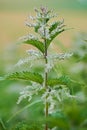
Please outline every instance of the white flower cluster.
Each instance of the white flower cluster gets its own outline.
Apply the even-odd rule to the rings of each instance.
[[[50,24],[51,27],[56,24],[59,24],[56,26],[60,26],[63,25],[64,21],[64,19],[60,20],[62,21],[55,21],[51,23]]]
[[[64,18],[62,21],[54,22],[50,24],[51,27],[56,24],[58,24],[56,28],[52,31],[51,32],[50,36],[52,36],[61,31],[65,29],[64,28],[62,28],[66,26],[62,23],[64,23]]]
[[[20,59],[15,66],[16,67],[20,67],[20,66],[25,64],[28,63],[29,63],[31,68],[33,65],[33,61],[40,60],[38,59],[43,59],[43,55],[38,51],[34,50],[30,49],[32,50],[28,50],[26,51],[29,55],[30,56],[24,59]]]
[[[15,66],[16,68],[16,66],[20,66],[25,63],[25,60],[20,59]]]
[[[23,65],[27,63],[30,63],[31,64],[32,60],[36,60],[38,58],[34,57],[28,57],[24,59],[20,59],[15,66],[16,67],[21,67],[19,66]],[[29,65],[31,66],[33,65]]]
[[[58,17],[58,14],[51,14],[53,15],[49,15],[49,19],[50,18]]]
[[[30,63],[30,66],[33,66],[31,64],[32,60],[33,60],[37,59],[33,57],[33,58],[28,57],[24,59],[20,59],[15,66],[16,67],[21,67],[19,66],[23,65],[27,63]]]
[[[37,19],[41,19],[39,18],[44,19],[49,19],[59,16],[56,14],[50,14],[52,15],[47,14],[46,16],[44,15],[42,15],[39,13],[38,12]]]
[[[67,88],[61,88],[63,89],[59,89],[58,93],[59,97],[58,99],[61,99],[58,101],[63,101],[64,99],[71,98],[76,98],[76,96],[70,94],[70,90]]]
[[[38,28],[38,32],[42,37],[43,38],[47,38],[45,39],[51,40],[51,37],[55,35],[57,33],[63,30],[63,27],[66,25],[60,24],[63,22],[60,22],[56,28],[55,30],[54,28],[53,32],[52,30],[50,34],[49,29],[50,28],[46,27],[48,26],[43,23],[39,29]],[[53,23],[52,23],[51,26],[55,24]]]
[[[50,35],[52,36],[59,32],[63,30],[63,27],[66,25],[59,25],[61,26],[58,25],[56,29],[52,31]]]
[[[45,26],[47,25],[42,24],[44,25],[40,25],[42,26],[38,29],[38,33],[42,36],[40,37],[45,38],[51,40],[49,32],[49,29]]]
[[[41,55],[40,51],[36,51],[36,50],[31,49],[26,51],[30,56],[33,56],[42,57],[42,53]]]
[[[58,89],[58,91],[54,89],[49,90],[51,91],[47,90],[42,96],[43,97],[41,97],[45,105],[45,101],[49,103],[49,112],[50,114],[53,113],[56,106],[57,103],[58,105],[58,101],[61,102],[65,99],[70,98],[75,98],[75,96],[71,95],[69,89],[67,88],[60,88],[62,89]]]
[[[36,17],[30,15],[29,18],[32,20],[36,20]]]
[[[18,104],[24,99],[28,99],[28,101],[32,101],[31,100],[33,96],[34,95],[38,95],[38,92],[42,89],[41,85],[34,83],[31,84],[33,85],[25,87],[23,91],[21,92],[20,93],[19,100],[18,98],[17,104]]]
[[[46,73],[50,72],[50,71],[54,66],[54,65],[53,61],[50,60],[49,59],[47,64],[45,64],[45,71]]]
[[[50,93],[49,90],[47,90],[42,96],[41,98],[44,104],[46,103],[44,102],[48,102],[49,104],[49,109],[48,110],[49,114],[53,112],[54,110],[55,104],[56,104],[54,100],[53,99],[53,92],[51,91]]]
[[[35,7],[35,11],[37,14],[37,18],[41,18],[42,20],[42,18],[47,19],[54,18],[52,17],[57,17],[59,15],[55,14],[52,14],[53,12],[53,8],[52,10],[48,10],[48,8],[46,7],[41,7],[40,10],[41,8],[41,12],[37,9]],[[50,12],[51,14],[49,14]]]
[[[46,28],[45,37],[46,39],[51,40],[50,33],[49,34],[49,30],[50,29]]]
[[[32,34],[28,34],[30,35],[26,35],[24,36],[19,38],[19,40],[25,41],[30,40],[38,40],[38,37],[37,37]]]
[[[47,57],[48,59],[52,59],[57,60],[55,59],[64,60],[66,58],[68,58],[72,56],[74,54],[72,53],[59,53],[61,54],[48,55]]]
[[[44,30],[45,26],[43,25],[38,29],[38,33],[42,36],[44,36]]]

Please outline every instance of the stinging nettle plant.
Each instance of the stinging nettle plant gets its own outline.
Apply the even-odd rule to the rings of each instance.
[[[61,53],[49,54],[48,49],[51,43],[54,39],[57,36],[66,30],[68,29],[65,29],[64,20],[60,21],[52,22],[50,24],[49,20],[53,18],[58,16],[54,14],[53,15],[53,10],[48,10],[48,8],[46,7],[42,7],[39,9],[35,9],[36,15],[35,17],[31,16],[28,18],[35,22],[34,23],[30,23],[29,21],[26,22],[26,26],[34,28],[35,31],[35,35],[31,34],[26,36],[23,36],[20,41],[22,43],[29,44],[37,48],[37,50],[28,50],[27,53],[29,54],[28,58],[19,61],[16,65],[16,66],[20,66],[19,67],[24,64],[31,63],[30,68],[31,66],[31,69],[28,71],[18,71],[7,75],[6,78],[6,79],[17,80],[23,80],[30,81],[31,83],[31,85],[27,86],[21,93],[20,91],[20,96],[17,103],[19,104],[23,99],[28,99],[28,101],[32,101],[34,95],[40,95],[38,100],[34,103],[43,102],[44,106],[43,110],[45,115],[46,119],[53,113],[58,109],[58,102],[60,102],[66,98],[73,98],[74,96],[70,94],[70,91],[68,85],[68,84],[73,81],[67,76],[63,75],[59,77],[58,75],[54,76],[49,76],[51,70],[54,70],[56,62],[57,64],[58,62],[58,61],[63,59],[68,58],[73,55],[70,53]],[[42,63],[43,69],[43,71],[41,72],[33,72],[31,71],[33,65],[34,67],[36,63],[34,62],[39,61],[39,63]],[[49,126],[47,122],[46,122],[43,129],[46,130],[50,129],[49,128]],[[56,126],[55,128],[52,128],[52,130],[56,130]]]

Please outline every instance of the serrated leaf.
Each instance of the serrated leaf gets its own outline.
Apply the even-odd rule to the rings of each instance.
[[[21,72],[16,72],[11,74],[7,76],[6,75],[6,79],[15,80],[25,80],[30,81],[28,80],[32,81],[42,84],[43,80],[42,76],[40,74],[36,73],[29,72],[25,71]]]
[[[73,80],[67,76],[65,75],[62,76],[58,78],[52,79],[48,79],[48,85],[52,87],[58,85],[67,85],[69,87],[72,85],[84,86],[85,84],[78,82],[74,80]]]
[[[50,79],[48,81],[48,85],[54,87],[52,86],[59,85],[67,85],[72,82],[70,78],[67,76],[61,76],[60,78]]]
[[[29,40],[24,41],[25,44],[30,44],[37,48],[38,49],[43,53],[44,53],[44,46],[43,42],[39,41],[40,40],[31,39]]]

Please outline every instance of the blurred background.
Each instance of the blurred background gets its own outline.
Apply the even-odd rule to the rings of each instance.
[[[74,54],[71,59],[59,64],[61,65],[57,67],[60,71],[61,66],[63,67],[62,72],[68,74],[74,79],[79,82],[80,80],[84,85],[85,83],[85,87],[81,86],[81,87],[75,85],[71,86],[73,87],[73,92],[78,95],[79,95],[79,99],[81,99],[80,105],[77,105],[73,106],[73,111],[69,106],[68,110],[65,104],[66,110],[66,116],[67,114],[71,121],[71,126],[72,130],[77,130],[78,125],[82,125],[85,127],[81,129],[78,130],[86,130],[87,126],[87,109],[86,111],[87,105],[87,88],[86,90],[87,84],[87,32],[87,0],[34,0],[14,0],[16,1],[8,0],[0,0],[0,77],[1,77],[11,71],[13,67],[18,61],[20,59],[25,57],[26,56],[25,52],[27,48],[27,51],[32,46],[22,45],[17,45],[16,43],[20,36],[26,35],[30,33],[31,33],[32,30],[25,26],[25,22],[28,16],[31,15],[35,15],[34,10],[35,7],[39,8],[42,5],[46,6],[50,9],[54,9],[54,11],[59,15],[58,19],[61,20],[64,18],[65,24],[69,28],[73,28],[73,29],[66,31],[53,41],[53,50],[57,52],[61,51],[64,52],[68,51],[69,52],[74,52]],[[24,82],[4,81],[0,81],[0,130],[4,130],[3,122],[6,122],[10,116],[20,109],[22,105],[17,107],[16,103],[19,93],[25,85],[25,83]],[[18,119],[13,119],[13,123],[27,116],[26,112],[20,115]],[[11,122],[10,124],[9,122],[8,127],[10,130]],[[77,117],[72,115],[76,115],[77,113]],[[81,108],[79,106],[83,105]],[[72,127],[75,127],[75,129],[73,128]]]

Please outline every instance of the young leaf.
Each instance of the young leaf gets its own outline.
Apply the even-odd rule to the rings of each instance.
[[[39,30],[40,26],[38,23],[34,28],[36,33],[38,33],[38,28]]]
[[[36,73],[29,72],[25,71],[21,72],[16,72],[11,74],[7,76],[6,75],[6,79],[15,80],[25,80],[30,81],[28,80],[32,81],[42,84],[43,80],[42,76],[40,74]]]
[[[27,40],[22,43],[29,44],[31,44],[32,45],[38,49],[43,53],[44,53],[44,46],[43,42],[42,42],[38,40],[30,39],[31,40]]]

